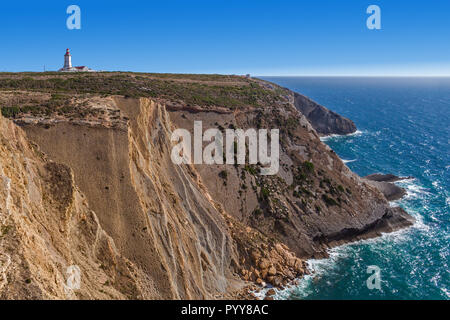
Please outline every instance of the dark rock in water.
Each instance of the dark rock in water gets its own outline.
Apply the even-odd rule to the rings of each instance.
[[[392,174],[388,174],[374,173],[376,174],[372,174],[365,177],[364,178],[368,180],[380,182],[394,182],[402,180],[411,179],[413,179],[414,178],[410,176],[408,177],[399,177]]]
[[[414,224],[415,220],[413,217],[408,214],[405,210],[400,207],[393,207],[387,209],[385,214],[382,218],[377,221],[375,225],[373,225],[371,229],[375,232],[379,233],[382,232],[392,232]],[[371,235],[369,231],[365,236]]]
[[[392,174],[383,174],[378,173],[372,174],[364,177],[368,183],[376,187],[383,193],[387,200],[392,201],[400,199],[406,195],[406,190],[398,186],[393,183],[394,182],[407,179],[411,179],[413,177],[399,177]]]
[[[400,207],[391,207],[385,209],[384,214],[379,218],[370,223],[365,225],[361,228],[354,227],[343,229],[336,233],[327,235],[322,241],[326,240],[331,246],[338,245],[346,241],[350,241],[374,238],[379,236],[383,233],[389,233],[413,225],[416,220],[405,211],[405,210]]]
[[[296,108],[306,117],[318,134],[324,136],[334,134],[344,135],[354,133],[357,129],[354,122],[322,106],[301,94],[295,93],[294,96],[294,103]]]

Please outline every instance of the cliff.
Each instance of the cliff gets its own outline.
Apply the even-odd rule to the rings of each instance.
[[[304,114],[318,134],[324,136],[333,134],[344,135],[356,132],[357,129],[355,124],[351,120],[341,116],[338,114],[320,105],[308,98],[300,94],[296,93],[294,95],[294,103],[296,108],[303,114]]]
[[[326,256],[326,248],[411,225],[412,220],[401,208],[391,208],[384,195],[376,188],[350,171],[334,152],[320,141],[319,135],[305,115],[298,110],[297,94],[274,85],[269,86],[263,81],[227,76],[132,74],[113,74],[89,75],[3,75],[0,79],[2,113],[13,120],[1,119],[0,193],[2,233],[0,240],[1,256],[0,297],[35,299],[41,298],[160,299],[198,299],[226,297],[252,283],[282,286],[307,272],[305,258]],[[171,160],[171,132],[181,127],[193,133],[193,121],[202,121],[204,128],[280,128],[280,170],[276,176],[259,175],[260,165],[175,165]],[[81,289],[66,289],[67,266],[77,265],[81,271]]]

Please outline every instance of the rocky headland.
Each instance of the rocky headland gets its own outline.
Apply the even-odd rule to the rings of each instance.
[[[319,135],[324,136],[335,134],[340,135],[345,135],[353,133],[357,131],[356,126],[353,121],[342,116],[322,106],[310,99],[298,93],[294,93],[294,105],[308,120]]]

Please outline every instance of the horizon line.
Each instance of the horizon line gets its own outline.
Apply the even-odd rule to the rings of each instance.
[[[378,78],[382,77],[385,78],[436,78],[440,77],[441,78],[450,78],[450,74],[448,75],[394,75],[342,75],[337,74],[329,75],[317,75],[309,74],[307,75],[256,75],[253,77],[350,77],[357,77]]]
[[[281,74],[261,75],[257,74],[253,75],[250,73],[250,76],[254,78],[263,77],[317,77],[330,77],[353,78],[419,78],[450,78],[450,74],[446,75],[415,74],[415,75],[394,74],[382,75],[360,74],[362,75],[354,74],[356,75],[346,74],[309,74],[285,75]],[[205,73],[199,72],[195,73],[177,72],[161,72],[141,71],[119,70],[110,71],[106,70],[100,70],[96,73],[111,73],[115,72],[132,73],[139,73],[162,74],[177,74],[218,75],[234,75],[239,76],[249,74],[249,73],[221,73],[209,72]],[[53,73],[58,72],[57,70],[39,71],[5,71],[0,71],[0,75],[2,73]]]

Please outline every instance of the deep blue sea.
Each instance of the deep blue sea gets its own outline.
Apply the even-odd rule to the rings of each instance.
[[[399,205],[416,218],[417,222],[413,227],[377,238],[343,246],[331,250],[329,259],[313,260],[308,263],[315,272],[301,281],[300,285],[279,293],[277,297],[285,299],[450,299],[449,253],[450,205],[450,78],[371,78],[271,77],[266,79],[303,94],[332,110],[353,120],[358,128],[358,132],[348,136],[327,137],[323,139],[347,164],[352,170],[362,176],[377,172],[416,177],[398,184],[407,189],[407,196],[392,205]],[[380,267],[381,289],[369,290],[366,284],[368,276],[367,267],[372,265]]]

